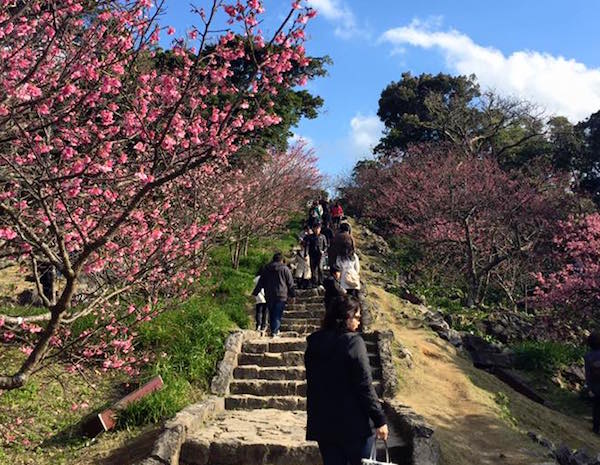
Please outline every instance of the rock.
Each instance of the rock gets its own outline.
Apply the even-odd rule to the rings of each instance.
[[[469,352],[472,358],[474,366],[478,368],[487,369],[495,367],[510,368],[514,365],[514,354],[508,350],[504,350],[502,345],[489,343],[479,336],[467,334],[462,337],[462,342],[464,346]]]
[[[561,369],[561,374],[563,379],[570,383],[583,385],[585,382],[585,372],[583,367],[577,364],[572,365],[568,366]]]
[[[570,465],[571,450],[566,446],[563,443],[555,452],[555,457],[559,465]]]
[[[424,303],[424,299],[417,295],[410,292],[410,290],[403,288],[398,292],[398,296],[403,299],[408,301],[411,303],[418,305],[423,305]]]
[[[18,295],[17,300],[18,304],[22,306],[34,306],[39,307],[43,306],[42,300],[36,291],[28,289],[26,289]]]
[[[179,458],[181,447],[186,438],[185,426],[181,425],[177,425],[172,428],[167,429],[162,433],[154,444],[152,451],[151,456],[158,458],[164,462],[170,464],[175,465],[179,463]]]
[[[385,271],[382,267],[375,263],[372,263],[369,267],[371,271],[372,271],[376,273],[384,273]]]

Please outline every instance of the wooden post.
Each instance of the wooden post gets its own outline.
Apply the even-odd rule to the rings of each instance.
[[[83,428],[84,432],[87,436],[93,437],[104,431],[107,431],[115,427],[118,411],[123,409],[132,403],[162,388],[164,384],[160,374],[136,390],[127,395],[107,409],[98,414],[85,424]]]

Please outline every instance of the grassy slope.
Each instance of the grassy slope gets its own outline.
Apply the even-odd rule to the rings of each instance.
[[[600,452],[600,439],[591,433],[591,423],[587,420],[564,415],[533,402],[517,393],[493,376],[473,367],[469,359],[429,330],[407,328],[399,315],[401,311],[410,315],[418,311],[414,306],[385,291],[377,284],[380,279],[377,275],[368,271],[369,264],[374,261],[373,257],[363,254],[361,267],[369,285],[369,299],[376,309],[375,329],[392,329],[397,340],[412,353],[414,364],[410,370],[402,360],[396,360],[401,379],[398,398],[426,418],[436,429],[436,434],[442,446],[443,463],[447,465],[478,464],[526,464],[543,463],[544,451],[535,445],[525,434],[529,431],[535,431],[559,444],[563,442],[572,447],[586,447]],[[356,226],[355,235],[361,248],[361,236],[360,227]]]
[[[230,268],[227,248],[218,248],[213,253],[213,261],[205,278],[198,286],[197,294],[174,311],[169,311],[140,329],[140,345],[156,356],[156,362],[149,365],[142,377],[146,378],[160,373],[167,384],[164,390],[129,408],[120,418],[122,430],[102,435],[92,442],[81,439],[76,427],[82,417],[110,404],[122,396],[127,388],[125,376],[114,373],[103,373],[92,368],[80,373],[69,373],[61,366],[40,372],[25,388],[0,394],[0,464],[27,465],[94,464],[111,465],[132,463],[147,453],[159,427],[155,424],[171,416],[186,405],[203,397],[222,352],[222,342],[230,329],[249,324],[252,305],[249,295],[256,269],[271,258],[274,249],[287,250],[295,243],[294,232],[299,226],[292,222],[288,231],[277,238],[264,239],[251,245],[248,257],[241,260],[239,271]],[[16,367],[24,355],[14,347],[0,345],[0,366],[4,372]],[[5,289],[13,290],[21,285],[11,286],[9,281],[17,281],[14,268],[10,270],[12,276],[4,275]]]

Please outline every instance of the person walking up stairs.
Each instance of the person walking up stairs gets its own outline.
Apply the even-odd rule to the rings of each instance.
[[[321,463],[321,456],[316,442],[306,441],[306,388],[304,358],[307,335],[319,329],[325,311],[322,294],[318,289],[298,290],[295,302],[288,307],[281,324],[280,337],[275,339],[258,336],[247,341],[243,345],[225,403],[226,411],[219,415],[196,435],[187,439],[182,448],[181,463],[189,465],[228,464],[316,465]],[[375,336],[364,334],[376,392],[381,395],[381,369]]]

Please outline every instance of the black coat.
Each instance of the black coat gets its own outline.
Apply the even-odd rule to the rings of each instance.
[[[271,262],[266,266],[261,274],[258,282],[251,295],[257,296],[261,289],[264,289],[266,302],[268,303],[280,301],[287,301],[288,297],[295,297],[294,281],[290,270],[283,262]]]
[[[345,444],[366,439],[373,434],[373,426],[378,428],[385,424],[385,418],[373,386],[370,366],[364,341],[358,333],[340,332],[329,330],[321,330],[309,335],[305,358],[307,385],[307,440],[312,440]]]
[[[346,291],[342,288],[340,284],[333,276],[330,276],[325,279],[323,284],[325,289],[324,301],[326,310],[328,310],[331,304],[335,298],[341,296],[346,295]]]

